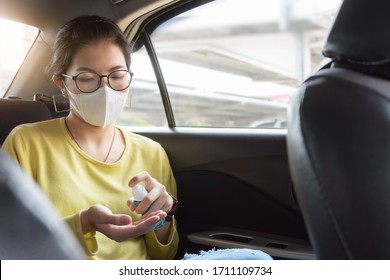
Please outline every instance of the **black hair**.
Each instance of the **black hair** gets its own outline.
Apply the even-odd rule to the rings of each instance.
[[[56,39],[54,43],[52,59],[47,69],[50,74],[55,75],[59,75],[65,72],[69,66],[74,55],[80,48],[91,43],[105,39],[111,41],[119,47],[122,51],[126,61],[127,68],[130,69],[130,63],[131,47],[119,26],[113,21],[104,17],[92,15],[78,17],[68,22],[58,31]]]

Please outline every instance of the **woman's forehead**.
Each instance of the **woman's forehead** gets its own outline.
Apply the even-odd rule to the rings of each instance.
[[[97,72],[117,69],[120,67],[126,68],[126,60],[123,53],[122,49],[116,44],[110,41],[106,40],[102,40],[100,41],[94,42],[86,45],[77,50],[74,55],[70,64],[69,69],[74,70],[92,70]]]

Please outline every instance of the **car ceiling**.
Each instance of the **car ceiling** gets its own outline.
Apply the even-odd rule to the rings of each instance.
[[[86,14],[94,14],[110,18],[117,22],[124,29],[127,27],[120,23],[128,23],[142,14],[149,12],[159,7],[177,2],[179,0],[54,0],[0,0],[0,17],[3,18],[20,22],[37,27],[42,31],[42,36],[47,43],[52,42],[59,27],[69,20],[78,16]]]

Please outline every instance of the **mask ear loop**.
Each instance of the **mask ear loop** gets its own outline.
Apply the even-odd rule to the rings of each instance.
[[[61,90],[62,95],[56,95],[52,96],[55,112],[58,113],[69,112],[70,110],[70,108],[69,99],[65,97],[66,87],[65,83],[63,81],[64,86]]]

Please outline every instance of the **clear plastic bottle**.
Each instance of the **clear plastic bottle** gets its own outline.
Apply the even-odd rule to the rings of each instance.
[[[148,193],[147,192],[145,188],[141,185],[137,185],[132,188],[132,192],[135,206],[138,206]],[[156,223],[153,227],[153,231],[154,230],[161,228],[164,225],[165,221],[165,219],[162,219]],[[152,205],[147,209],[147,210],[142,213],[142,215],[146,214],[150,209]]]

